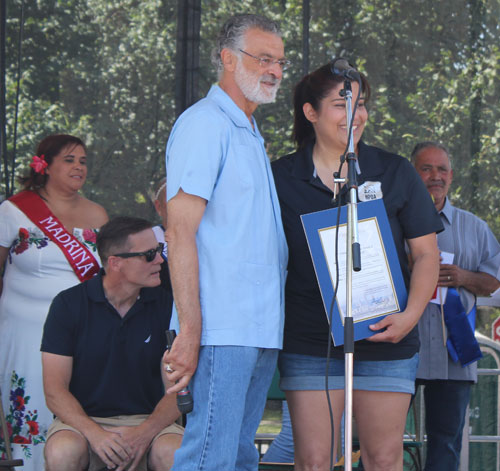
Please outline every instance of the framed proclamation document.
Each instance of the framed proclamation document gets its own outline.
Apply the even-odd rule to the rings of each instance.
[[[354,340],[360,340],[377,333],[368,327],[388,315],[400,312],[406,307],[407,293],[385,207],[382,198],[370,201],[358,203],[358,228],[361,251],[361,270],[352,274],[352,312],[354,327]],[[304,215],[301,218],[307,240],[327,317],[331,308],[335,290],[336,270],[335,251],[338,207]],[[342,206],[338,234],[338,256],[339,282],[333,309],[331,327],[334,344],[338,346],[344,344],[344,320],[346,312],[346,258],[347,206]]]

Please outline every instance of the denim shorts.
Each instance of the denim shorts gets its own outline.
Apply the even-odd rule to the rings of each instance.
[[[382,361],[354,361],[353,390],[396,392],[413,394],[415,390],[415,380],[418,363],[418,353],[409,359]],[[280,387],[283,391],[304,390],[325,390],[325,379],[326,359],[322,357],[280,352],[278,364],[280,373]],[[328,389],[333,390],[344,389],[344,360],[330,358],[329,366]]]

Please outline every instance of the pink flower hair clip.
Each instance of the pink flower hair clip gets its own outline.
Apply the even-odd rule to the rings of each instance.
[[[45,174],[45,169],[48,165],[43,154],[41,157],[36,156],[36,155],[32,157],[32,162],[30,163],[30,167],[34,169],[35,172],[40,174],[43,175]]]

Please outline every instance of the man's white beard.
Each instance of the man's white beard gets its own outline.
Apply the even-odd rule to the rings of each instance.
[[[241,59],[238,59],[235,71],[235,81],[238,86],[247,100],[257,104],[265,104],[274,102],[281,80],[274,77],[268,74],[260,76],[246,70],[241,61]],[[261,81],[275,82],[275,85],[271,88],[261,85]]]

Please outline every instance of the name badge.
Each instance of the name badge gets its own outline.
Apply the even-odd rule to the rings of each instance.
[[[367,181],[358,187],[358,195],[359,199],[363,202],[372,201],[378,199],[382,199],[383,195],[381,188],[381,182],[375,181]]]

